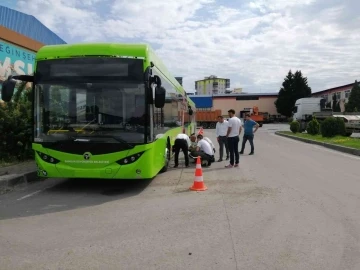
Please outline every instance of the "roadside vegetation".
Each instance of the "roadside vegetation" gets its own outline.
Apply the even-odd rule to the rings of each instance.
[[[293,107],[294,107],[296,100],[307,97],[311,97],[312,91],[308,84],[307,77],[304,77],[301,71],[302,70],[298,70],[294,73],[290,70],[287,75],[284,79],[282,86],[279,92],[278,97],[274,104],[275,104],[278,113],[289,118],[292,116]]]
[[[299,137],[323,142],[345,146],[360,149],[360,138],[350,138],[351,133],[347,132],[345,124],[343,118],[333,117],[329,117],[324,120],[319,122],[314,116],[311,121],[307,123],[306,133],[300,133],[300,123],[292,119],[290,121],[290,131],[286,131],[282,133]],[[360,108],[360,88],[359,84],[356,80],[351,92],[348,103],[345,106],[345,112],[357,112],[357,109]],[[335,94],[333,97],[333,111],[340,111],[340,107],[337,100]]]
[[[27,83],[22,83],[18,85],[17,90],[13,97],[12,102],[6,103],[0,101],[0,166],[6,166],[33,158],[33,151],[31,148],[32,135],[31,116],[32,110],[31,91],[31,87],[27,87]]]
[[[347,137],[341,136],[337,136],[329,138],[330,137],[324,137],[320,134],[315,135],[311,135],[307,133],[297,133],[295,134],[290,131],[283,131],[279,132],[288,135],[299,137],[306,139],[308,139],[322,142],[327,143],[339,145],[353,148],[360,149],[360,139],[358,138]]]

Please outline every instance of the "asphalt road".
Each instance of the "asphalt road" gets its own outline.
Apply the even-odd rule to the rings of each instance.
[[[194,168],[172,169],[149,182],[125,183],[90,181],[51,180],[31,185],[0,196],[0,269],[230,269],[327,269],[360,269],[360,180],[358,169],[360,158],[340,153],[317,146],[302,143],[274,135],[275,130],[289,128],[283,125],[265,125],[255,136],[255,156],[241,155],[240,168],[225,169],[226,162],[215,163],[209,168],[203,168],[204,180],[209,190],[200,193],[187,190],[194,180]],[[214,140],[213,131],[205,130],[205,135]],[[249,153],[249,145],[244,152]]]

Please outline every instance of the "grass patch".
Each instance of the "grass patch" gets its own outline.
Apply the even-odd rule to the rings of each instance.
[[[280,133],[297,137],[313,140],[321,142],[349,147],[357,149],[360,149],[360,139],[358,138],[354,138],[348,137],[338,136],[331,138],[325,138],[321,136],[323,135],[313,135],[315,136],[305,133],[297,133],[295,134],[290,131],[282,131],[278,133]]]

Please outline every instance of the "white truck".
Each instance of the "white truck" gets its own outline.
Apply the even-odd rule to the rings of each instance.
[[[303,132],[306,130],[307,123],[314,117],[320,122],[324,120],[329,117],[339,117],[344,120],[347,134],[345,135],[350,136],[354,133],[360,132],[360,113],[333,112],[331,108],[325,108],[326,100],[322,98],[301,98],[296,101],[293,112],[293,120],[300,122],[300,131]]]

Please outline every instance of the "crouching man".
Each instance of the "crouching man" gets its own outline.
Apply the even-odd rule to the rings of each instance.
[[[191,152],[190,157],[195,159],[199,156],[200,156],[202,161],[202,165],[205,165],[210,166],[212,162],[214,162],[215,161],[213,148],[210,143],[206,140],[204,139],[202,135],[198,135],[197,137],[198,141],[197,144],[196,151]]]
[[[174,144],[173,149],[175,153],[175,163],[174,168],[176,168],[178,167],[179,159],[179,153],[181,149],[183,153],[185,158],[185,166],[188,167],[189,167],[189,149],[191,146],[191,142],[187,134],[186,134],[181,133],[176,136]]]

